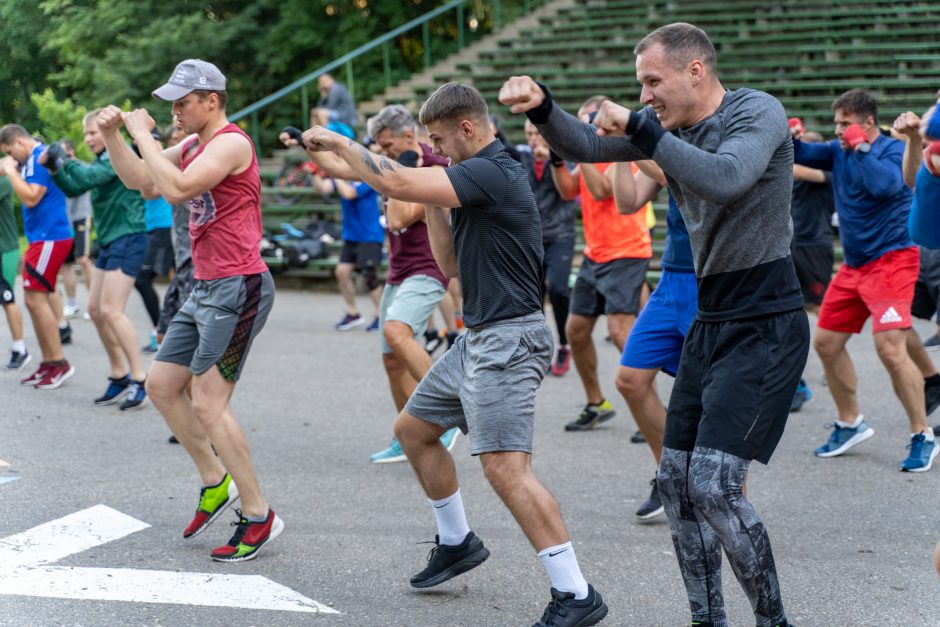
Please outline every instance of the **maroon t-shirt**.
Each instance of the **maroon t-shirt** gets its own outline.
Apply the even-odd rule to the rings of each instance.
[[[398,285],[411,276],[424,275],[438,280],[446,288],[449,282],[440,269],[432,254],[426,222],[419,220],[408,227],[397,232],[389,231],[389,265],[386,282],[392,285]],[[449,165],[449,160],[434,155],[430,147],[422,143],[422,167],[445,166]]]

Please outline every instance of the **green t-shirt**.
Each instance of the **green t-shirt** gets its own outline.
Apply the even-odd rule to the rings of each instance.
[[[12,198],[13,194],[12,186],[9,180],[6,176],[0,176],[0,252],[5,252],[19,249],[19,235],[16,216],[14,211]]]
[[[68,160],[52,177],[67,197],[77,196],[88,191],[92,192],[93,214],[98,242],[105,247],[118,238],[131,234],[146,233],[144,201],[139,192],[126,188],[116,174],[106,152],[102,152],[90,165],[76,160]]]

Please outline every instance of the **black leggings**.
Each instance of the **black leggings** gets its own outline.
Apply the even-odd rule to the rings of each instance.
[[[135,287],[143,299],[144,305],[155,329],[159,321],[160,311],[160,305],[158,296],[153,286],[153,282],[155,275],[152,269],[144,266],[138,273],[135,282]]]
[[[544,250],[543,267],[549,300],[551,304],[555,320],[560,345],[568,344],[565,327],[569,312],[570,296],[569,279],[571,271],[574,246],[574,240],[563,240],[543,243]]]

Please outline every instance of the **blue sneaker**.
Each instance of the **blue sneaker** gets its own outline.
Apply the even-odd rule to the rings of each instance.
[[[385,449],[370,456],[370,462],[378,464],[387,463],[393,463],[407,461],[407,458],[400,444],[397,439],[393,439],[389,446]]]
[[[811,400],[813,397],[812,391],[807,384],[805,380],[801,379],[791,402],[790,412],[792,413],[799,412],[803,404]]]
[[[440,441],[448,451],[452,451],[455,445],[458,436],[460,432],[459,428],[454,427],[446,432],[440,437]]]
[[[109,384],[104,394],[94,400],[95,404],[100,406],[115,403],[121,400],[130,385],[130,376],[126,375],[118,379],[109,377]]]
[[[925,472],[931,469],[933,461],[940,450],[940,448],[935,440],[927,440],[925,433],[919,433],[911,437],[911,442],[907,447],[910,451],[909,456],[901,463],[900,470],[903,472]]]
[[[862,419],[857,427],[844,427],[835,422],[825,427],[833,427],[833,431],[826,443],[815,450],[815,455],[822,458],[834,457],[843,454],[851,448],[870,438],[874,435],[874,430],[868,426]]]
[[[365,329],[368,332],[378,331],[379,329],[379,317],[376,316],[373,320],[371,324]]]
[[[129,411],[141,409],[144,405],[147,399],[145,388],[145,381],[139,381],[130,380],[125,398],[119,408],[122,411]]]
[[[358,326],[365,324],[361,316],[357,314],[357,315],[346,314],[343,319],[334,325],[334,328],[338,331],[346,331]]]

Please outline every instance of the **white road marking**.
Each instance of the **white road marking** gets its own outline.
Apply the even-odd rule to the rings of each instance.
[[[59,598],[232,607],[330,614],[340,613],[260,575],[227,575],[118,568],[93,568],[53,566],[49,564],[69,556],[121,538],[151,526],[103,504],[42,524],[27,531],[0,539],[0,595],[16,595]]]

